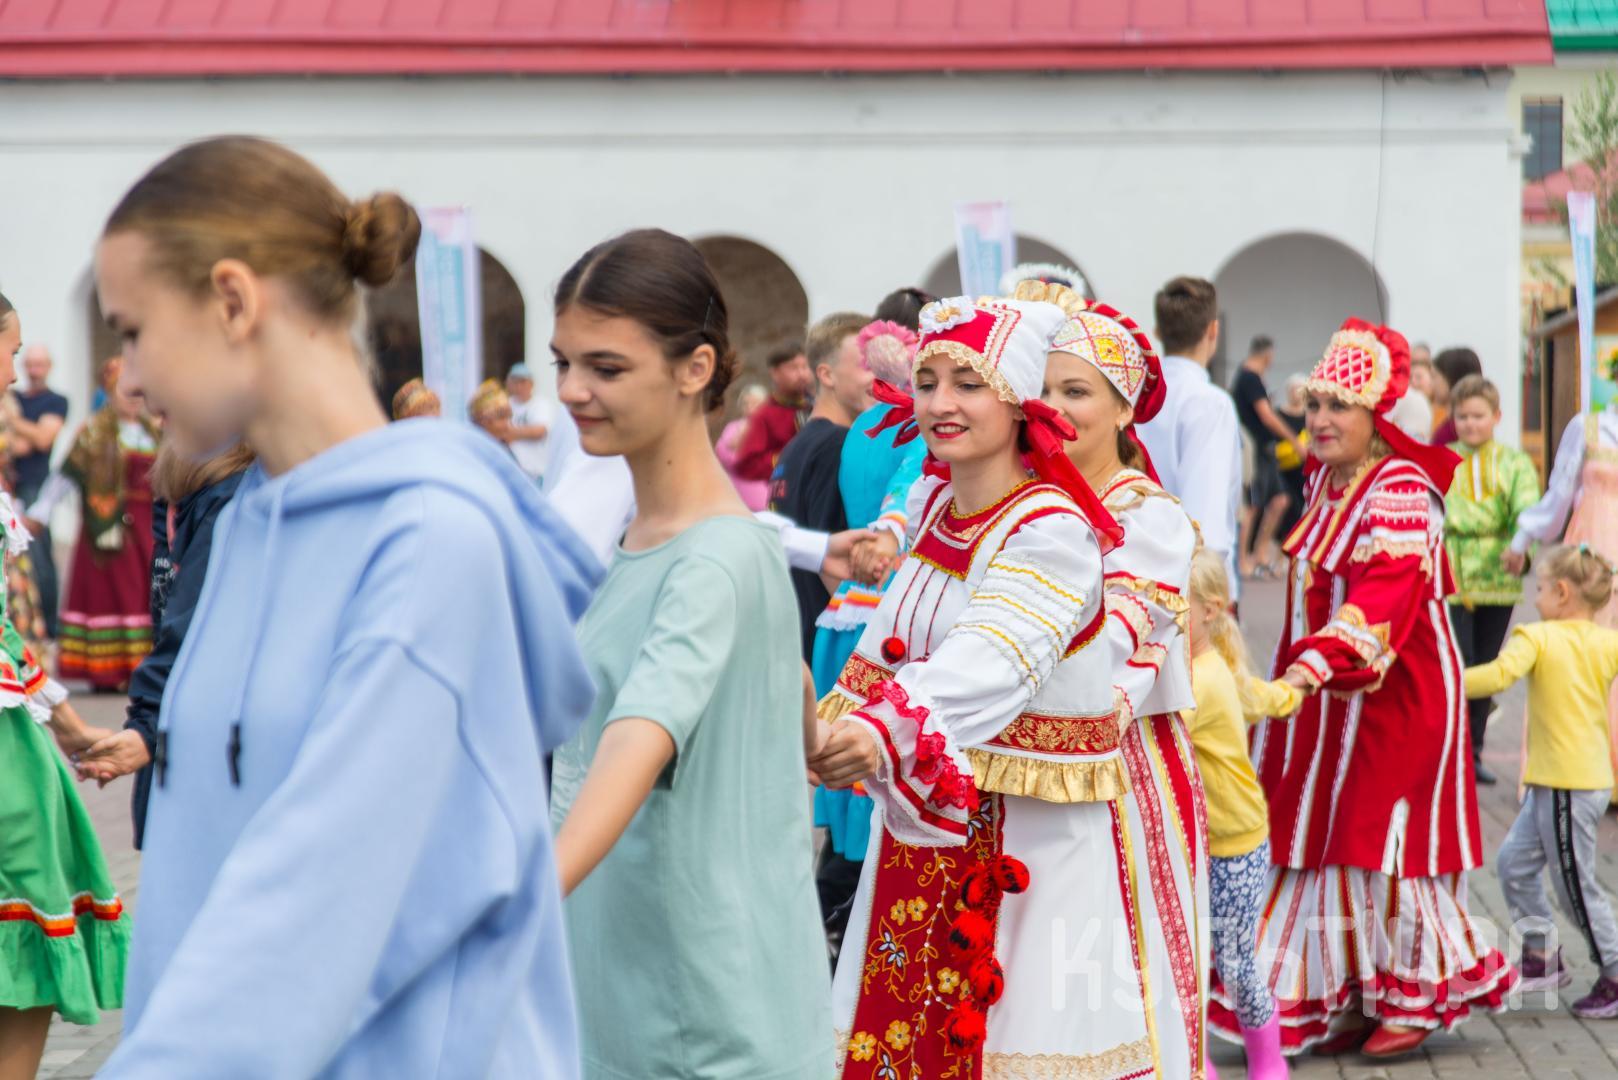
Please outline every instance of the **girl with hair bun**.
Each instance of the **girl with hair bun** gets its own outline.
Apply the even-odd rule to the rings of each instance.
[[[599,571],[501,448],[459,424],[388,424],[352,336],[366,287],[388,283],[411,254],[421,229],[415,211],[396,194],[351,202],[309,161],[272,142],[233,136],[186,145],[141,177],[112,212],[97,249],[95,272],[101,308],[123,343],[124,381],[164,423],[170,450],[199,463],[244,440],[260,455],[217,520],[206,580],[168,682],[154,743],[154,778],[146,827],[140,919],[128,970],[124,1040],[100,1075],[114,1078],[248,1076],[576,1076],[576,1045],[546,807],[543,757],[574,729],[594,693],[571,633]]]
[[[578,634],[600,692],[592,717],[554,759],[557,842],[580,1011],[584,1076],[598,1080],[626,1077],[823,1080],[833,1068],[827,958],[816,910],[804,762],[820,740],[799,652],[797,607],[776,529],[753,519],[715,455],[705,422],[735,373],[725,301],[706,261],[688,241],[661,230],[638,230],[598,244],[571,266],[558,285],[553,340],[559,397],[578,425],[582,450],[591,455],[622,454],[634,479],[635,511]]]

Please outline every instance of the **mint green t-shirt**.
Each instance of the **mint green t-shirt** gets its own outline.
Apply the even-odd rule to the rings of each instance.
[[[554,758],[553,817],[559,825],[579,788],[607,723],[637,716],[664,726],[676,743],[676,757],[610,853],[565,903],[586,1080],[824,1080],[835,1071],[828,962],[813,878],[812,830],[802,742],[803,697],[795,601],[776,531],[749,518],[715,516],[654,549],[619,553],[578,630],[599,692],[592,716]]]

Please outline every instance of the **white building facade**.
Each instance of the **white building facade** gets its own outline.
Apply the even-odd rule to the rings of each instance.
[[[1517,436],[1521,153],[1507,107],[1510,71],[1494,70],[997,74],[270,78],[9,82],[0,87],[0,287],[22,312],[27,340],[51,344],[78,421],[89,398],[91,255],[100,226],[120,194],[151,164],[184,142],[219,133],[255,133],[283,141],[312,158],[352,195],[394,188],[419,205],[469,205],[481,245],[507,268],[525,300],[527,359],[545,362],[552,288],[566,266],[591,245],[626,228],[653,224],[696,238],[735,237],[772,251],[797,280],[810,318],[841,310],[869,311],[893,287],[923,283],[952,252],[952,203],[969,199],[1008,199],[1017,231],[1073,261],[1098,295],[1150,325],[1154,291],[1176,273],[1210,277],[1220,286],[1231,367],[1257,332],[1277,339],[1279,362],[1271,384],[1313,362],[1333,327],[1349,314],[1386,322],[1435,347],[1471,344],[1504,393],[1505,440]]]

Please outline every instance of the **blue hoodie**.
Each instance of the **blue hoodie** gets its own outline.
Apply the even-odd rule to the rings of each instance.
[[[594,697],[572,633],[601,571],[507,455],[483,434],[439,420],[417,420],[367,432],[272,480],[255,465],[219,519],[202,595],[163,698],[158,755],[127,985],[124,1041],[100,1075],[125,1080],[475,1077],[574,1078],[577,1072],[573,1007],[549,833],[543,756],[572,733]]]

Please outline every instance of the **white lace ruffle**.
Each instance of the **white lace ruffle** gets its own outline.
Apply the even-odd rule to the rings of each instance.
[[[20,703],[26,708],[32,719],[41,724],[45,724],[50,720],[54,707],[67,701],[70,695],[64,686],[53,679],[47,679],[45,684],[36,694],[24,696]]]
[[[814,622],[817,627],[837,631],[863,628],[877,609],[849,604],[843,604],[834,610],[829,608],[823,610]]]
[[[32,539],[17,510],[15,501],[9,493],[0,490],[0,524],[4,527],[6,535],[6,555],[15,557],[27,551]]]

